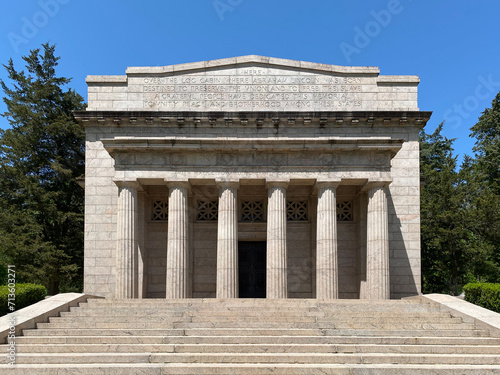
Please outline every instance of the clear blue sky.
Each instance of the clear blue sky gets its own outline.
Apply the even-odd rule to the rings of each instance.
[[[445,135],[456,139],[455,149],[458,154],[471,154],[474,141],[469,136],[469,130],[500,89],[500,48],[498,39],[500,4],[499,0],[373,0],[369,1],[311,0],[200,0],[164,1],[142,0],[23,0],[2,2],[0,17],[0,62],[5,64],[11,56],[18,68],[23,67],[21,57],[48,41],[57,45],[56,53],[61,57],[58,74],[74,78],[70,86],[86,98],[85,76],[89,75],[124,74],[127,66],[157,66],[253,54],[339,65],[378,66],[384,75],[420,75],[419,109],[434,111],[433,116],[426,129],[430,132],[445,119]],[[5,118],[0,118],[0,128],[9,127]],[[0,78],[6,79],[5,70],[1,69]],[[0,111],[4,112],[6,108],[1,102]]]

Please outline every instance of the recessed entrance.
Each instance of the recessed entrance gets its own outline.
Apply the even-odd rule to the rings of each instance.
[[[239,282],[239,298],[266,298],[266,242],[240,241],[238,244],[238,252]]]

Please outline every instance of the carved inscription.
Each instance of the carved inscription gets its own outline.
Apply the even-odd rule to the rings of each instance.
[[[308,76],[292,75],[268,75],[265,69],[251,68],[247,69],[239,69],[238,75],[204,75],[157,77],[143,78],[144,109],[174,110],[178,109],[193,110],[201,109],[212,110],[280,110],[284,111],[305,110],[341,110],[347,108],[361,107],[362,80],[358,77]]]

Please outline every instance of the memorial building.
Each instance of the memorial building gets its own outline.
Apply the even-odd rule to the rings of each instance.
[[[418,77],[381,75],[377,67],[347,67],[256,56],[233,58],[159,67],[132,67],[120,76],[88,76],[88,108],[74,114],[86,130],[84,293],[112,298],[247,298],[396,299],[421,293],[419,133],[432,114],[418,110],[417,98]]]

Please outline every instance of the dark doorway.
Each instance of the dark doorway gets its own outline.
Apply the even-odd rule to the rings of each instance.
[[[244,242],[240,241],[238,244],[239,285],[239,298],[266,298],[266,242]]]

